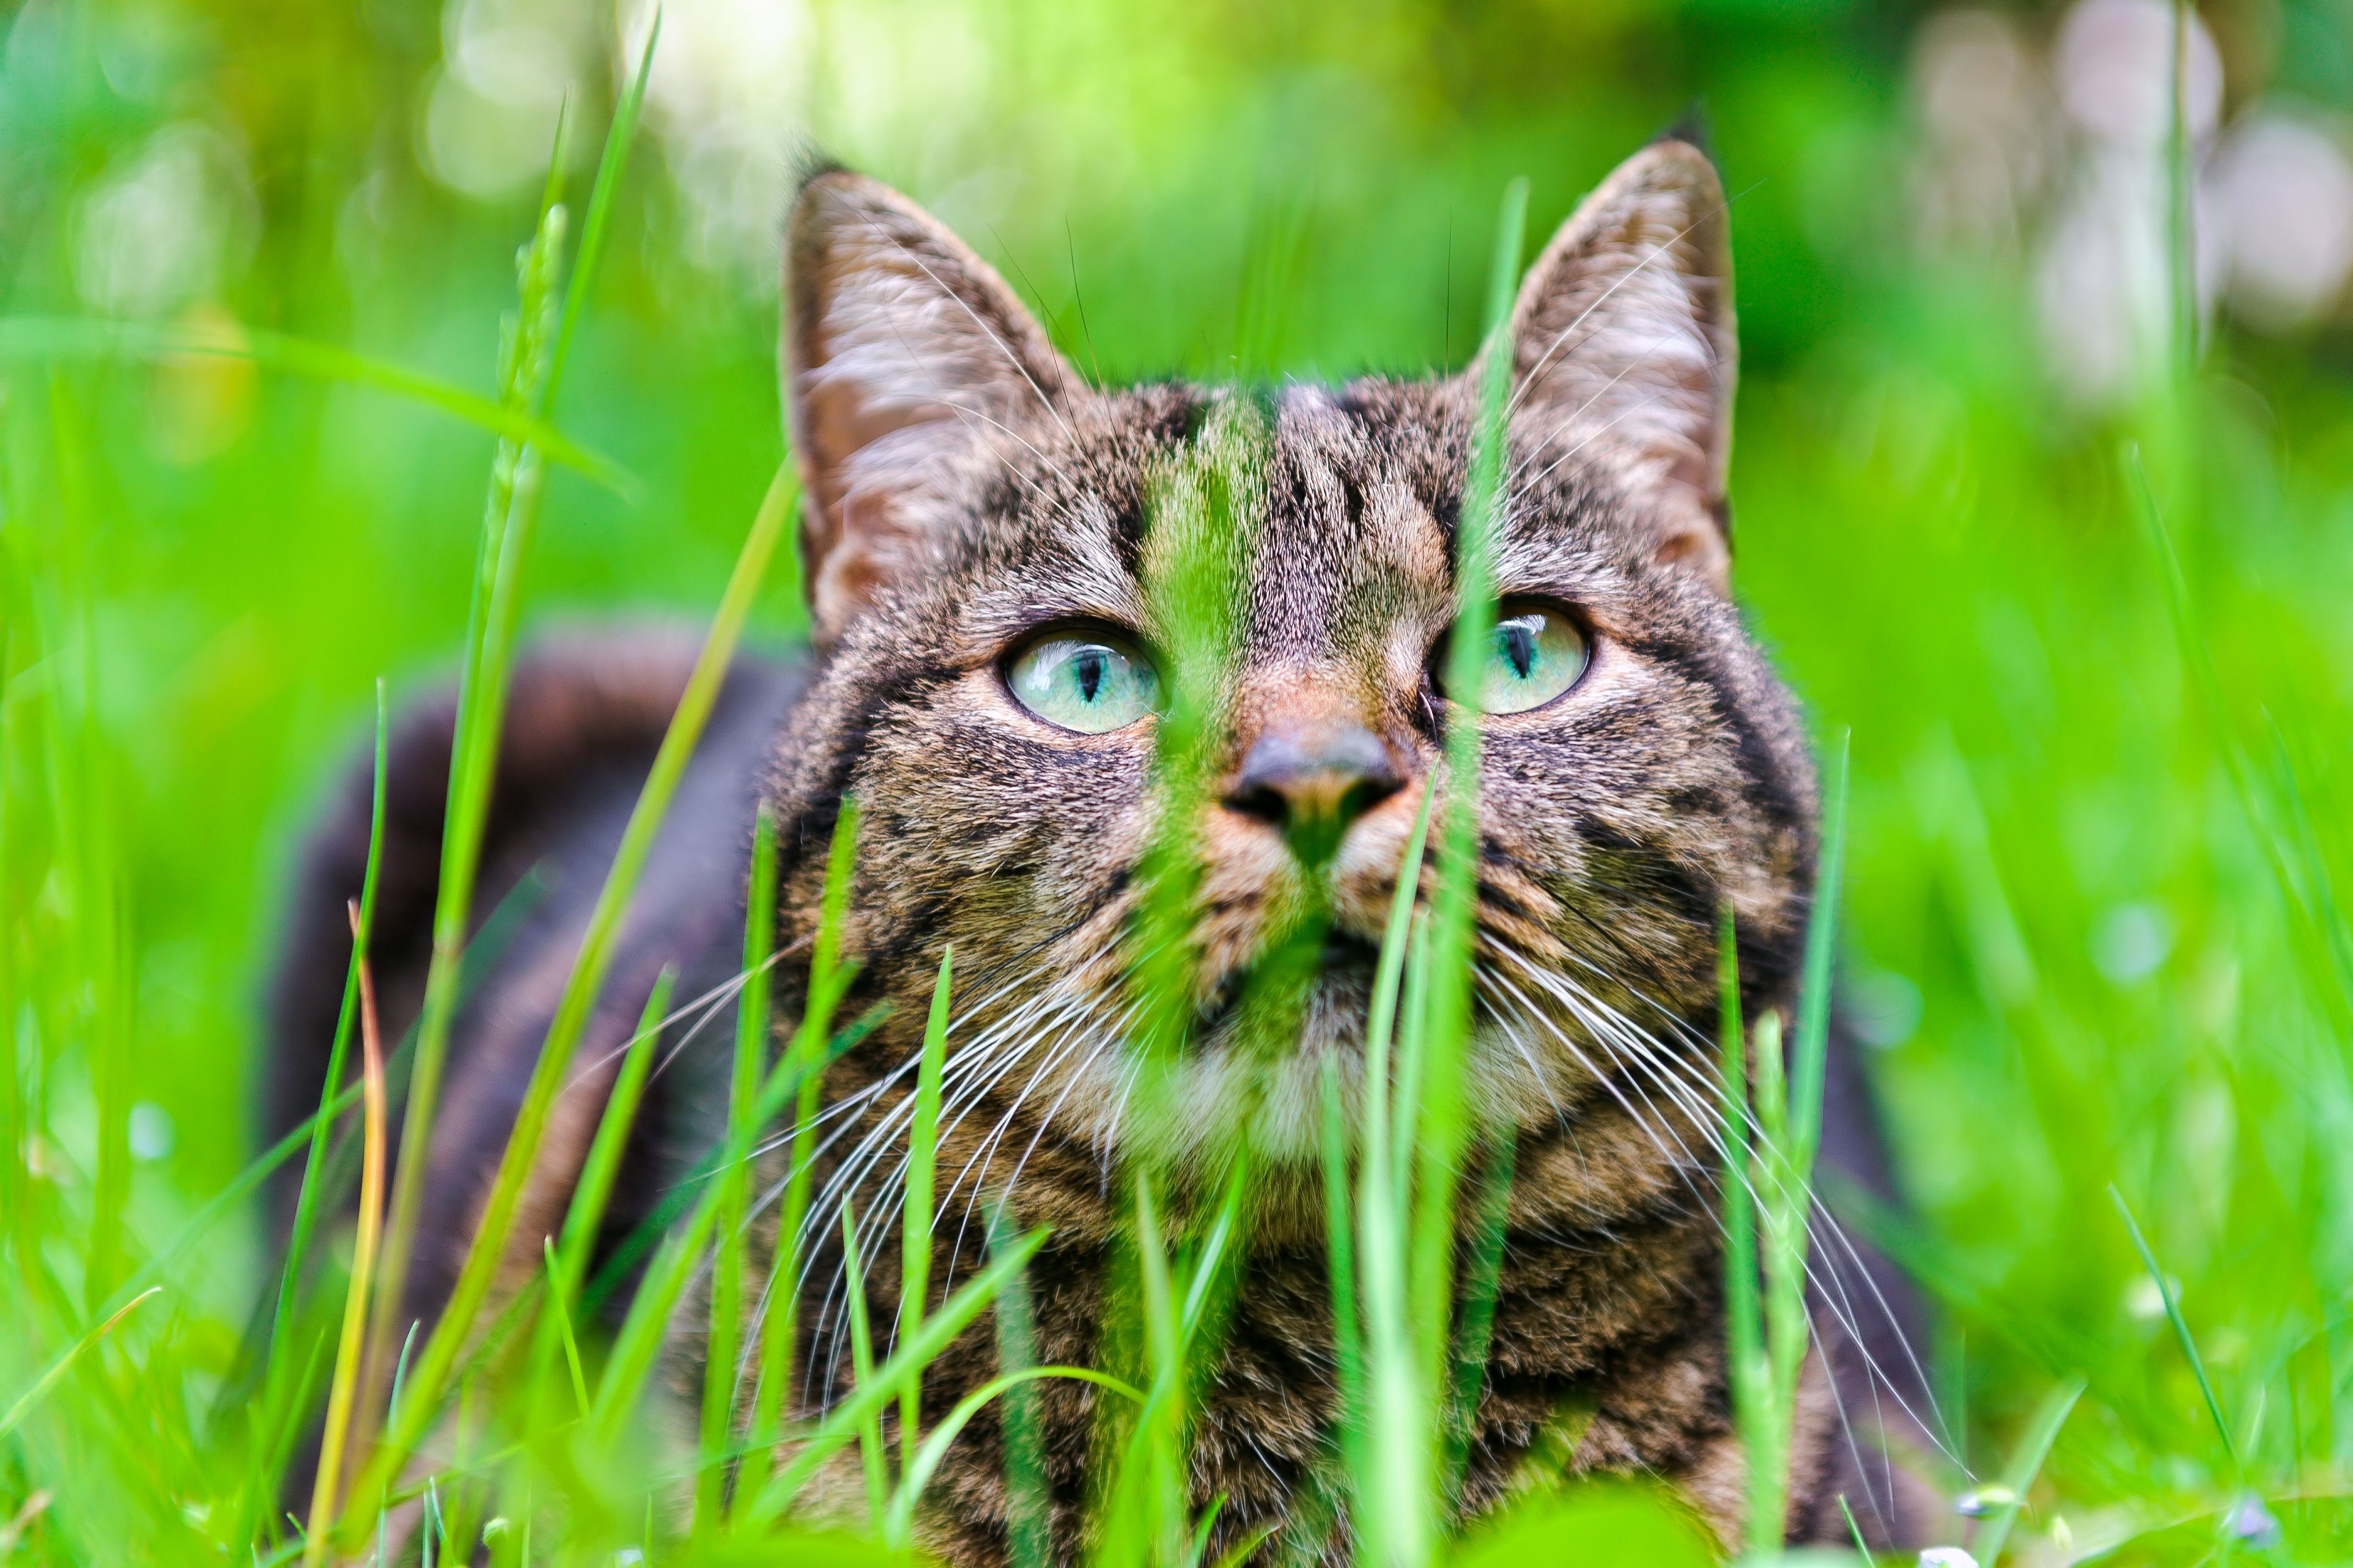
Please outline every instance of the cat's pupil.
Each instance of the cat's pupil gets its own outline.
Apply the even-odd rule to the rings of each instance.
[[[1525,680],[1531,672],[1535,658],[1535,639],[1533,628],[1524,623],[1512,623],[1499,628],[1504,652],[1516,677]]]
[[[1074,671],[1082,695],[1089,703],[1094,700],[1100,689],[1107,666],[1106,653],[1103,649],[1092,647],[1079,651],[1074,659]]]

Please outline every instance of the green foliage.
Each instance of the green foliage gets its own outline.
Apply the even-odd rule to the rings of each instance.
[[[1740,590],[1822,732],[1852,734],[1845,984],[1898,1146],[1906,1214],[1829,1188],[1830,1208],[1903,1257],[1940,1302],[1935,1363],[1956,1489],[1979,1477],[1974,1545],[1990,1555],[2329,1563],[2353,1553],[2353,951],[2341,890],[2353,821],[2353,385],[2341,326],[2265,339],[2223,323],[2192,363],[2185,137],[2173,137],[2166,236],[2175,259],[2167,384],[2120,413],[2071,406],[2037,371],[2031,258],[1924,252],[1903,221],[1913,9],[818,5],[808,93],[833,147],[936,200],[1018,279],[1074,360],[1105,377],[1396,370],[1470,359],[1492,322],[1463,284],[1497,255],[1481,221],[1522,173],[1539,236],[1619,156],[1704,93],[1735,206],[1745,353],[1736,462]],[[258,1159],[239,1131],[284,848],[332,760],[394,695],[454,668],[465,693],[433,1022],[389,1064],[409,1074],[419,1137],[460,992],[473,843],[507,666],[530,629],[584,611],[707,616],[780,644],[800,626],[792,574],[761,567],[790,514],[779,450],[772,258],[741,258],[696,204],[683,100],[648,77],[654,43],[583,42],[570,123],[610,125],[575,247],[553,197],[588,184],[591,138],[515,132],[561,183],[476,199],[431,171],[429,106],[478,6],[28,5],[0,48],[0,1542],[29,1561],[285,1562],[303,1549],[272,1507],[298,1415],[326,1393],[348,1247],[336,1221],[280,1279],[262,1242],[257,1185],[271,1169],[335,1167],[357,1085]],[[995,1301],[1022,1301],[1032,1237],[993,1231],[991,1270],[902,1328],[849,1398],[772,1475],[797,1270],[789,1245],[766,1281],[773,1310],[723,1378],[746,1434],[718,1422],[712,1461],[749,1447],[723,1518],[683,1539],[655,1495],[698,1479],[661,1472],[637,1415],[665,1323],[714,1257],[742,1260],[744,1130],[807,1110],[828,1061],[867,1021],[834,1018],[856,812],[844,812],[806,1016],[680,1195],[620,1328],[590,1327],[614,1279],[591,1279],[588,1249],[668,988],[647,1000],[581,1198],[547,1264],[506,1314],[461,1346],[380,1319],[375,1354],[402,1366],[395,1448],[432,1421],[448,1461],[427,1485],[380,1458],[362,1491],[416,1501],[432,1559],[907,1560],[870,1535],[813,1535],[789,1521],[814,1468],[901,1413],[873,1534],[902,1542],[963,1408],[927,1433],[905,1416],[915,1373]],[[1536,1498],[1453,1545],[1433,1539],[1450,1401],[1476,1340],[1433,1310],[1452,1265],[1416,1230],[1414,1130],[1444,1122],[1458,978],[1400,905],[1379,973],[1382,1068],[1352,1152],[1334,1085],[1325,1200],[1353,1418],[1334,1456],[1342,1488],[1398,1469],[1361,1521],[1391,1561],[1705,1561],[1689,1520],[1627,1489]],[[1233,1254],[1224,1184],[1137,1188],[1135,1378],[1103,1391],[1130,1426],[1134,1555],[1197,1557],[1201,1519],[1168,1505]],[[90,237],[133,174],[191,135],[241,171],[180,237],[225,235],[195,291],[149,308],[101,298]],[[2348,90],[2340,29],[2309,4],[2282,7],[2285,69],[2313,96]],[[1772,1254],[1802,1230],[1750,1212],[1746,1349],[1770,1373]],[[1170,508],[1247,514],[1246,398],[1228,458]],[[1168,583],[1180,626],[1212,632],[1239,556]],[[995,1330],[1018,1381],[988,1391],[1034,1439],[1018,1312]],[[1797,1021],[1786,1104],[1802,1152],[1817,1012]],[[948,59],[928,97],[858,61]],[[566,1033],[596,996],[595,953],[568,997]]]
[[[1590,1483],[1557,1498],[1543,1498],[1525,1503],[1469,1534],[1446,1559],[1449,1568],[1514,1568],[1520,1564],[1556,1563],[1640,1563],[1646,1568],[1704,1568],[1719,1561],[1711,1532],[1685,1506],[1662,1488],[1625,1482]]]

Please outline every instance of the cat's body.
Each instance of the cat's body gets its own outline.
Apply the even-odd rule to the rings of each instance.
[[[989,1204],[1055,1233],[1030,1272],[1039,1359],[1097,1363],[1113,1256],[1132,1211],[1124,1173],[1146,1159],[1179,1216],[1240,1149],[1258,1172],[1232,1305],[1194,1427],[1196,1502],[1224,1495],[1220,1540],[1294,1516],[1306,1526],[1337,1416],[1315,1133],[1326,1060],[1357,1082],[1367,971],[1425,784],[1439,773],[1448,704],[1429,673],[1453,616],[1453,539],[1476,401],[1474,378],[1285,387],[1266,396],[1173,384],[1116,392],[1085,386],[985,265],[881,186],[836,173],[806,187],[791,225],[787,339],[795,439],[810,498],[803,554],[818,646],[806,667],[739,665],[658,856],[518,1229],[528,1255],[557,1220],[622,1041],[663,964],[686,999],[737,973],[754,800],[779,822],[779,945],[807,952],[833,822],[847,795],[863,812],[847,945],[866,962],[848,1010],[888,1000],[890,1016],[831,1071],[798,1395],[817,1406],[847,1379],[838,1208],[889,1224],[915,1052],[942,947],[956,952],[935,1277],[977,1267]],[[1481,1006],[1468,1093],[1483,1149],[1509,1126],[1517,1157],[1492,1351],[1463,1498],[1484,1509],[1532,1468],[1652,1471],[1677,1482],[1727,1531],[1742,1507],[1723,1374],[1720,1258],[1708,1139],[1717,907],[1734,905],[1748,1013],[1789,1005],[1810,890],[1815,784],[1796,714],[1729,602],[1723,482],[1733,350],[1722,195],[1703,156],[1672,141],[1645,151],[1589,201],[1533,268],[1515,318],[1512,479],[1496,554],[1500,595],[1578,661],[1563,689],[1516,712],[1489,705],[1482,773]],[[627,803],[684,673],[674,646],[553,650],[517,679],[479,912],[516,908],[458,1032],[411,1300],[427,1318],[447,1289]],[[1207,473],[1238,495],[1236,646],[1216,694],[1221,760],[1199,823],[1201,1009],[1193,1043],[1153,1104],[1137,1105],[1124,1027],[1138,862],[1154,824],[1154,719],[1089,728],[1111,675],[1178,639],[1165,619],[1172,498]],[[1841,1538],[1839,1495],[1883,1539],[1916,1533],[1873,1453],[1922,1403],[1895,1322],[1902,1282],[1827,1247],[1795,1468],[1792,1539]],[[315,1105],[364,816],[349,803],[311,862],[280,1001],[279,1122]],[[638,1220],[721,1133],[733,1025],[726,1005],[669,1036],[608,1232]],[[392,872],[377,949],[390,1032],[405,1026],[421,986],[448,718],[420,717],[393,761]],[[1006,1510],[997,1426],[983,1415],[933,1484],[928,1538],[958,1563],[1001,1557]],[[1329,910],[1332,957],[1284,1050],[1256,1048],[1246,984],[1271,931],[1306,902]],[[1039,1384],[1061,1543],[1073,1550],[1092,1481],[1093,1389]],[[1824,1159],[1873,1186],[1885,1180],[1868,1105],[1842,1051],[1832,1058]],[[995,1343],[977,1328],[934,1364],[923,1398],[930,1420],[995,1371]],[[898,1292],[895,1248],[871,1232],[867,1291],[885,1333]],[[777,1018],[799,1016],[801,967],[777,968]],[[678,1386],[699,1386],[694,1337],[681,1335]]]

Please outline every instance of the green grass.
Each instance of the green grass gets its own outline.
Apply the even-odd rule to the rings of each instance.
[[[2040,1561],[2331,1563],[2353,1553],[2353,933],[2341,893],[2353,821],[2353,385],[2341,326],[2300,340],[2225,326],[2141,406],[2102,417],[2065,406],[2037,372],[2028,279],[2017,259],[1924,259],[1886,215],[1903,205],[1902,12],[1824,8],[1799,24],[1732,5],[1308,14],[1260,31],[1111,5],[955,10],[978,80],[965,97],[867,100],[820,127],[833,146],[934,200],[1028,293],[1080,363],[1234,375],[1461,365],[1491,321],[1475,308],[1495,249],[1485,216],[1510,178],[1540,237],[1584,186],[1703,91],[1727,165],[1746,338],[1737,453],[1738,582],[1760,629],[1826,736],[1852,736],[1840,965],[1875,1039],[1873,1059],[1912,1206],[1894,1217],[1830,1195],[1856,1227],[1884,1235],[1940,1304],[1935,1374],[1976,1542]],[[772,268],[711,260],[672,163],[630,132],[638,57],[584,76],[557,161],[579,245],[540,188],[470,203],[436,186],[413,161],[441,18],[432,8],[37,7],[12,21],[0,79],[0,1540],[31,1562],[288,1560],[303,1550],[267,1482],[284,1463],[289,1414],[323,1405],[335,1375],[351,1238],[322,1226],[309,1289],[280,1298],[244,1131],[259,978],[293,835],[329,770],[393,697],[461,669],[472,715],[462,805],[510,648],[536,626],[586,613],[686,616],[778,645],[798,634],[777,437]],[[1019,1261],[1037,1239],[997,1234],[995,1270],[949,1304],[904,1310],[849,1398],[782,1468],[752,1464],[694,1531],[649,1506],[698,1477],[665,1471],[638,1419],[668,1313],[730,1235],[746,1129],[812,1104],[828,1055],[859,1026],[830,1005],[854,954],[821,950],[816,1008],[780,1062],[738,1077],[735,1134],[693,1184],[617,1333],[601,1340],[584,1241],[606,1199],[595,1183],[542,1275],[484,1348],[385,1331],[375,1353],[402,1363],[398,1443],[446,1411],[452,1455],[429,1506],[438,1561],[494,1532],[494,1560],[693,1559],[793,1526],[815,1458],[872,1439],[878,1542],[904,1541],[915,1496],[957,1423],[906,1431],[908,1373],[997,1300],[1017,1430],[1036,1380],[1078,1369],[1028,1367]],[[1379,1474],[1399,1561],[1706,1560],[1652,1499],[1579,1492],[1456,1546],[1436,1541],[1450,1400],[1476,1362],[1428,1308],[1442,1269],[1404,1195],[1396,1132],[1448,1114],[1449,969],[1399,921],[1381,978],[1405,1083],[1376,1124],[1388,1183],[1333,1164],[1350,1408],[1335,1486]],[[1215,1345],[1225,1192],[1138,1184],[1133,1349],[1105,1405],[1130,1414],[1128,1462],[1102,1479],[1111,1556],[1182,1559],[1202,1521],[1171,1489],[1192,1374]],[[231,130],[249,180],[216,301],[248,328],[225,342],[194,317],[111,321],[75,293],[84,205],[162,127],[191,118]],[[780,1333],[738,1347],[712,1396],[779,1430]],[[2283,5],[2291,87],[2340,110],[2324,12]],[[935,33],[949,7],[878,11],[844,49]],[[1233,508],[1248,463],[1201,476],[1205,516]],[[397,1495],[388,1466],[361,1467],[364,1496]],[[1755,1352],[1768,1364],[1777,1313],[1760,1299]]]

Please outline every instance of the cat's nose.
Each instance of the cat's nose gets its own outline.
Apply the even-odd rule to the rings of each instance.
[[[1226,793],[1228,808],[1265,821],[1284,831],[1301,858],[1314,865],[1328,858],[1348,826],[1367,811],[1399,790],[1406,781],[1388,748],[1368,730],[1351,721],[1271,726],[1251,741]]]

